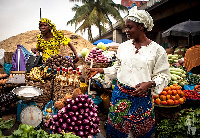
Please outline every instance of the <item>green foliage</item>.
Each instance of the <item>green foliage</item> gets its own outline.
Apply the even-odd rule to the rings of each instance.
[[[156,132],[158,136],[158,138],[164,138],[162,137],[168,138],[172,138],[170,137],[177,138],[196,138],[200,133],[200,108],[196,109],[184,109],[179,112],[179,116],[176,119],[176,120],[165,119],[161,120],[161,122],[157,124],[156,128]],[[193,136],[191,128],[196,128],[196,131],[194,135]]]

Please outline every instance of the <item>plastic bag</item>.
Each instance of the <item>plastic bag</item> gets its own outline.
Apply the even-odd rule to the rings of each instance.
[[[42,112],[43,112],[43,122],[47,122],[54,114],[57,114],[57,110],[54,106],[54,104],[52,100],[48,102],[45,106]]]

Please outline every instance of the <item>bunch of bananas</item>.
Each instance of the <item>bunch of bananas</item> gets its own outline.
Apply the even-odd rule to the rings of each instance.
[[[44,81],[44,77],[45,79],[46,77],[50,75],[48,73],[47,75],[48,66],[45,67],[45,68],[41,66],[39,67],[35,67],[31,69],[29,77],[34,81],[39,81],[43,83],[45,83]]]

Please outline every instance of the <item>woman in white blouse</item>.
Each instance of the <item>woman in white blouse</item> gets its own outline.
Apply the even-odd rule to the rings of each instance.
[[[155,42],[151,40],[146,37],[146,31],[151,31],[153,26],[153,20],[149,14],[149,13],[144,10],[138,10],[137,7],[133,7],[130,11],[125,23],[126,28],[125,29],[127,36],[130,39],[120,45],[117,52],[117,60],[114,66],[106,68],[89,68],[90,71],[97,71],[105,74],[105,80],[111,79],[116,79],[118,80],[113,91],[111,101],[108,117],[108,120],[106,133],[107,137],[117,138],[136,137],[143,137],[147,138],[153,136],[155,132],[155,118],[154,111],[152,103],[152,95],[161,93],[164,87],[168,86],[170,79],[170,74],[168,60],[167,55],[164,48]]]

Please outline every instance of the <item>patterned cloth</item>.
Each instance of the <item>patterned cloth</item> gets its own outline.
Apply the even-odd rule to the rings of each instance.
[[[147,138],[149,137],[153,137],[155,129],[155,119],[154,110],[152,104],[151,93],[149,92],[146,94],[142,96],[138,97],[131,97],[130,92],[131,88],[133,91],[133,88],[126,86],[120,86],[117,82],[113,91],[112,95],[110,108],[108,117],[108,121],[106,133],[107,137],[118,138],[126,138],[130,136],[131,134],[131,137],[143,137]],[[123,88],[123,90],[127,89],[129,91],[121,91]]]
[[[47,41],[43,39],[43,35],[39,35],[37,36],[37,40],[36,49],[40,51],[42,51],[43,60],[46,61],[47,58],[51,56],[49,55],[58,55],[59,53],[60,46],[61,44],[65,46],[70,42],[70,38],[64,37],[63,31],[60,31],[56,30],[56,29],[55,25],[51,23],[51,20],[44,18],[42,18],[39,22],[39,23],[44,22],[48,24],[52,29],[52,31],[53,37]]]

